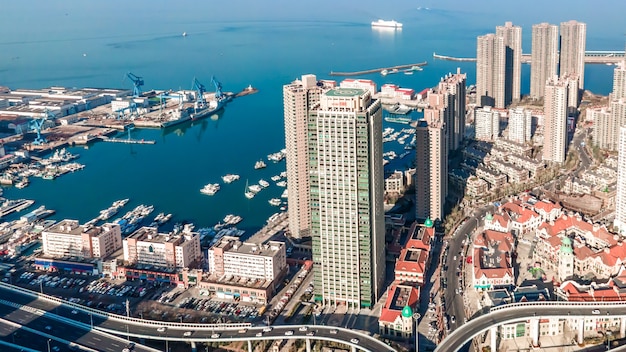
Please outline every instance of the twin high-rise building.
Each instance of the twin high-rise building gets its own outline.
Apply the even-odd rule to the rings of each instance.
[[[492,106],[500,108],[504,108],[505,87],[504,83],[505,79],[506,57],[505,52],[504,39],[492,33],[477,37],[476,91],[476,104],[479,106]]]
[[[626,234],[626,125],[619,128],[618,162],[617,173],[617,186],[615,204],[615,214],[614,225],[619,233],[623,236]]]
[[[570,76],[571,77],[577,76],[580,89],[584,88],[584,70],[586,43],[586,24],[572,20],[560,23],[560,44],[559,73],[560,77]]]
[[[465,133],[466,93],[466,74],[462,74],[458,68],[455,74],[450,73],[443,77],[439,83],[429,94],[427,98],[429,107],[424,110],[424,119],[419,121],[416,130],[416,165],[420,165],[415,172],[416,210],[417,219],[443,220],[445,201],[447,194],[447,161],[449,151],[459,149]]]
[[[538,99],[543,98],[547,80],[557,75],[559,58],[558,49],[559,38],[558,35],[558,26],[547,23],[532,25],[532,38],[530,88],[530,96],[534,99]]]
[[[504,26],[496,26],[496,35],[503,38],[504,43],[505,57],[504,104],[506,106],[510,104],[511,102],[520,100],[521,94],[521,70],[522,40],[522,28],[519,26],[515,26],[510,22],[506,22]]]
[[[626,125],[626,71],[624,62],[623,62],[615,68],[613,78],[613,90],[610,97],[608,106],[587,109],[587,114],[594,123],[594,128],[592,134],[593,144],[599,148],[614,151],[618,150],[619,140],[619,127]]]
[[[521,93],[521,27],[515,26],[510,22],[506,22],[504,26],[496,26],[496,34],[491,33],[477,38],[476,95],[476,105],[481,106],[490,106],[498,108],[503,108],[512,102],[520,99]]]
[[[285,123],[287,152],[290,231],[310,236],[312,240],[314,267],[315,298],[325,304],[345,304],[356,307],[368,307],[373,306],[383,290],[385,267],[385,234],[383,200],[384,178],[382,160],[382,110],[380,101],[374,100],[368,90],[355,88],[327,88],[312,75],[305,75],[302,79],[284,87]],[[292,206],[300,207],[300,211],[292,215]]]

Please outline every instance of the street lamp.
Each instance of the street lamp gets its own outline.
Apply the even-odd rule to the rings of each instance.
[[[420,314],[416,312],[412,316],[415,322],[415,327],[414,331],[415,337],[415,352],[418,352],[419,350],[418,344],[419,340],[418,321],[421,316]]]
[[[53,340],[49,339],[47,341],[47,346],[48,352],[52,351],[51,350],[50,342]]]

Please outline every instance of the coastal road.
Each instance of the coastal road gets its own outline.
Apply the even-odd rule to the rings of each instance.
[[[564,318],[580,316],[593,316],[592,311],[598,308],[599,314],[595,316],[626,316],[626,304],[616,305],[604,304],[600,302],[585,304],[580,304],[569,302],[532,302],[534,303],[516,304],[508,305],[484,315],[475,318],[462,325],[439,344],[435,352],[446,352],[457,351],[474,336],[489,328],[515,321],[524,321],[528,319],[537,318],[559,317]],[[541,335],[538,340],[541,341]]]
[[[56,346],[57,351],[71,351],[71,348],[68,342],[72,342],[77,345],[84,346],[96,351],[101,351],[118,352],[125,348],[127,343],[119,338],[87,329],[81,329],[73,325],[45,316],[40,315],[33,311],[28,311],[4,304],[0,304],[0,316],[6,320],[20,325],[31,330],[37,331],[40,335],[32,333],[28,333],[23,329],[18,329],[18,334],[10,337],[15,339],[16,343],[26,347],[41,351],[46,351],[49,343],[53,352]],[[135,349],[137,351],[149,352],[154,350],[137,345]],[[11,327],[14,333],[16,327]],[[8,297],[3,294],[2,297]]]
[[[208,327],[199,328],[199,324],[181,324],[151,321],[142,322],[138,320],[127,321],[117,318],[104,318],[93,315],[94,329],[123,336],[142,336],[156,340],[183,341],[191,342],[222,341],[273,340],[280,338],[285,339],[302,339],[307,338],[333,341],[370,351],[388,351],[392,350],[385,343],[362,333],[346,329],[318,325],[300,326],[274,326],[270,332],[263,332],[263,327],[257,327],[240,330],[225,330],[215,331]],[[124,346],[120,344],[121,340],[109,339],[105,340],[105,335],[98,336],[86,329],[81,329],[38,315],[4,305],[4,309],[9,311],[0,311],[0,314],[14,313],[16,322],[24,321],[39,330],[46,331],[46,326],[53,326],[53,333],[61,334],[65,339],[89,346],[97,346],[96,349],[103,351],[121,351]],[[13,302],[48,312],[86,324],[90,324],[92,316],[86,311],[77,310],[70,306],[59,306],[57,303],[31,297],[25,293],[14,292],[0,286],[0,296]],[[154,350],[144,346],[137,345],[133,351],[149,352]],[[350,343],[351,339],[358,339],[358,343]],[[313,331],[314,336],[306,336]],[[160,327],[166,328],[159,332]],[[256,335],[261,332],[261,336]]]

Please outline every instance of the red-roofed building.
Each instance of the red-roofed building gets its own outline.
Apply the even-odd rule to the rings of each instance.
[[[510,202],[503,204],[500,208],[500,210],[507,213],[511,220],[511,229],[519,232],[520,233],[526,233],[537,229],[540,225],[542,223],[541,216],[534,211],[528,208],[527,206],[519,204],[519,202]]]
[[[503,233],[491,230],[487,230],[477,236],[473,243],[473,263],[474,267],[472,280],[474,288],[484,290],[498,288],[508,288],[514,284],[514,269],[511,264],[511,254],[514,249],[514,240],[511,233]]]
[[[346,79],[339,83],[341,88],[355,88],[368,90],[372,96],[377,93],[377,87],[375,82],[371,80],[361,79]]]
[[[484,228],[488,230],[492,230],[502,232],[510,232],[512,225],[511,219],[507,213],[503,212],[502,214],[493,214],[487,213],[484,219]]]
[[[435,234],[432,226],[432,222],[427,226],[414,222],[411,226],[408,232],[407,240],[404,247],[401,251],[394,267],[395,281],[399,283],[409,283],[420,286],[424,284],[424,276],[430,264],[430,243]]]
[[[417,100],[423,100],[427,98],[429,91],[432,89],[428,88],[426,88],[424,89],[415,95],[417,96],[415,96]]]
[[[404,285],[394,284],[389,289],[387,293],[387,298],[384,306],[381,310],[381,314],[379,320],[379,333],[384,336],[395,337],[400,337],[406,339],[413,337],[413,311],[417,311],[420,291],[419,288]]]
[[[395,97],[395,93],[397,88],[399,88],[400,87],[394,84],[385,84],[381,86],[381,95],[388,97]]]
[[[537,202],[533,205],[534,211],[541,216],[543,221],[552,221],[558,218],[562,213],[562,208],[560,205],[550,202],[546,200],[542,200]]]
[[[404,100],[411,100],[414,98],[415,92],[413,89],[405,88],[397,88],[396,91],[395,95],[400,98]]]
[[[622,266],[626,261],[626,246],[603,227],[582,220],[581,216],[572,216],[562,215],[555,220],[544,224],[537,230],[537,241],[533,253],[534,260],[540,263],[543,268],[560,271],[559,261],[563,238],[573,239],[573,275],[582,276],[591,275],[597,278],[608,278],[617,274]],[[567,277],[557,277],[559,281],[567,279]]]

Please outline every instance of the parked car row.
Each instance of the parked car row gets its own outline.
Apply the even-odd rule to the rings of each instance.
[[[235,303],[222,302],[208,299],[203,299],[188,297],[177,304],[177,307],[187,309],[192,309],[198,311],[204,311],[210,313],[219,314],[236,318],[245,319],[243,318],[254,319],[258,316],[258,310],[256,307]]]
[[[59,275],[47,274],[39,275],[35,273],[31,272],[23,272],[19,277],[18,281],[28,281],[28,285],[35,286],[39,285],[49,287],[54,287],[66,289],[77,287],[79,287],[85,284],[86,280],[84,279],[65,277]]]

